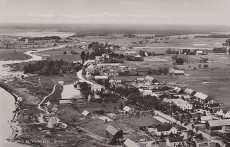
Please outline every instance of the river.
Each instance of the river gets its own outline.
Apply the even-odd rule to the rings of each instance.
[[[0,100],[0,131],[1,129],[0,136],[0,147],[28,147],[27,145],[19,144],[14,142],[10,142],[6,139],[11,136],[13,131],[10,124],[8,123],[13,117],[13,112],[16,108],[15,107],[15,100],[13,96],[8,92],[1,88],[0,89],[0,95],[1,93]],[[32,57],[30,58],[32,59],[24,60],[20,60],[4,61],[0,61],[0,79],[12,78],[15,76],[21,75],[24,73],[20,72],[11,72],[10,69],[4,66],[6,64],[22,63],[24,62],[37,61],[42,60],[42,57],[34,54],[35,53],[46,50],[57,49],[64,47],[65,46],[61,46],[53,48],[37,49],[32,51],[28,51],[24,53]]]
[[[9,93],[3,89],[1,87],[0,89],[0,95],[1,93],[0,102],[0,131],[1,129],[0,138],[0,147],[16,147],[14,146],[21,147],[28,147],[27,145],[17,144],[13,142],[10,142],[6,139],[11,136],[13,131],[9,123],[7,122],[11,120],[13,116],[13,112],[15,109],[15,104],[14,106],[15,101],[14,97]]]

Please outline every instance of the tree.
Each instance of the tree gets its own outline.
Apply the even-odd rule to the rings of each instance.
[[[68,53],[65,51],[62,53],[65,55]]]
[[[121,102],[119,105],[120,110],[123,110],[124,106],[123,102],[122,104]]]
[[[199,64],[198,66],[200,69],[201,65],[201,64]]]
[[[184,61],[182,58],[177,58],[176,60],[176,64],[181,65],[183,65]]]
[[[209,66],[206,64],[203,65],[204,68],[208,68]]]
[[[83,64],[86,58],[86,55],[84,51],[82,51],[80,57],[81,55],[82,63]]]

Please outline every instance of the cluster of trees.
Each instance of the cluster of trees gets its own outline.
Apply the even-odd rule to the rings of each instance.
[[[230,35],[228,34],[212,34],[207,36],[201,35],[193,37],[195,38],[230,38]]]
[[[170,49],[167,49],[165,53],[168,54],[179,54],[179,51],[174,50]]]
[[[143,57],[139,57],[127,56],[126,59],[128,61],[144,61],[144,58]]]
[[[136,35],[134,34],[126,34],[122,37],[135,38],[136,38]]]
[[[195,55],[197,50],[183,49],[182,52],[182,54],[191,55]]]
[[[48,36],[44,37],[39,37],[25,38],[21,38],[21,40],[23,40],[27,39],[31,41],[40,40],[60,40],[61,39],[60,36]]]
[[[149,96],[143,96],[137,93],[133,93],[131,94],[126,98],[128,99],[127,103],[132,105],[136,105],[143,109],[147,110],[151,110],[157,107],[158,104],[159,106],[159,102],[157,98],[153,96],[147,95]]]
[[[228,39],[224,42],[226,43],[223,43],[223,45],[228,46],[230,45],[230,39]]]
[[[25,74],[28,73],[34,74],[47,75],[56,75],[64,73],[67,73],[71,71],[79,71],[82,67],[82,65],[81,64],[77,64],[72,62],[68,62],[61,60],[55,60],[57,61],[49,60],[42,60],[44,61],[39,61],[34,63],[30,63],[26,65],[25,65],[23,69]]]
[[[78,53],[72,50],[68,53],[73,54],[78,54]],[[64,51],[63,53],[64,55],[68,54],[67,51]]]
[[[169,68],[165,67],[158,67],[160,68],[150,69],[147,71],[147,74],[154,74],[158,75],[163,74],[167,75],[169,71]]]
[[[132,71],[127,70],[123,71],[120,71],[118,72],[119,76],[141,76],[141,74],[136,71]]]
[[[227,52],[227,48],[223,47],[221,48],[214,48],[213,51],[215,53],[226,53]]]

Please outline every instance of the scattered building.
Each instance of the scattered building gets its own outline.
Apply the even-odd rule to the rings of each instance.
[[[230,120],[228,119],[222,119],[218,120],[213,120],[207,121],[206,125],[206,129],[210,130],[211,131],[221,131],[223,132],[230,131]]]
[[[133,141],[128,138],[127,138],[125,142],[124,143],[125,146],[128,147],[141,147],[138,145]]]
[[[185,143],[183,139],[185,137],[181,136],[178,136],[180,137],[168,137],[166,140],[166,145],[170,147],[181,146],[185,146]]]
[[[198,101],[202,103],[204,103],[207,99],[208,101],[209,96],[205,94],[198,92],[196,92],[194,96],[196,99]]]

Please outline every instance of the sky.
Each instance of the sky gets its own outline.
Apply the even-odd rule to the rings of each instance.
[[[184,25],[230,25],[230,0],[0,0],[0,23],[28,23],[51,24],[126,24],[151,24]]]

